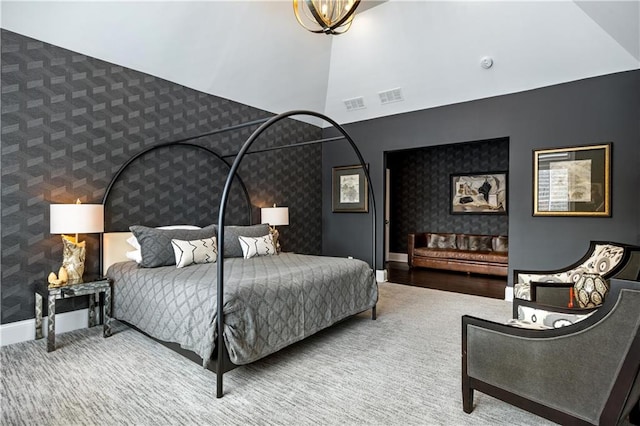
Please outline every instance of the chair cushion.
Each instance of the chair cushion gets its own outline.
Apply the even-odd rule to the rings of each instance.
[[[526,306],[518,306],[518,319],[508,320],[507,324],[523,328],[538,329],[545,329],[558,328],[570,325],[586,319],[596,311],[586,314],[581,314],[563,313],[544,310]]]

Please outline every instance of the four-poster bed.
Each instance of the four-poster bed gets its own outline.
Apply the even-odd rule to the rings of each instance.
[[[295,115],[309,115],[325,120],[334,126],[343,136],[296,143],[267,149],[282,149],[343,139],[349,142],[363,167],[364,160],[353,140],[336,122],[321,114],[309,111],[292,111],[274,117],[218,130],[210,134],[261,124],[243,145],[231,165],[213,150],[190,142],[191,138],[152,147],[136,155],[121,167],[107,188],[103,200],[106,216],[113,215],[108,204],[111,191],[122,173],[135,161],[151,151],[172,146],[187,147],[202,151],[215,157],[229,169],[220,197],[217,223],[200,229],[159,230],[145,226],[130,227],[142,246],[141,252],[154,267],[142,267],[132,261],[122,262],[124,242],[132,237],[130,233],[105,233],[103,244],[104,261],[101,267],[114,282],[113,311],[116,318],[216,372],[217,398],[223,395],[223,374],[236,366],[249,363],[268,355],[348,317],[371,309],[373,320],[378,295],[375,277],[375,203],[368,170],[364,167],[372,209],[373,247],[371,265],[359,260],[285,253],[247,258],[237,251],[238,238],[252,239],[268,232],[268,225],[252,225],[251,203],[247,189],[237,173],[244,156],[265,150],[248,151],[256,139],[273,124]],[[166,256],[166,241],[192,242],[209,237],[217,246],[213,262],[177,267],[167,259],[150,258],[163,251]],[[234,187],[241,187],[249,213],[249,226],[228,226],[225,215]],[[129,207],[114,205],[120,209]]]

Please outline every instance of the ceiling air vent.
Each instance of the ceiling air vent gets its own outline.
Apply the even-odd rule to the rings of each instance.
[[[402,93],[401,88],[396,88],[386,91],[380,92],[378,93],[380,100],[381,104],[384,105],[390,103],[402,101],[404,100]]]
[[[359,97],[355,98],[349,99],[343,101],[347,110],[348,111],[357,110],[366,108],[363,97]]]

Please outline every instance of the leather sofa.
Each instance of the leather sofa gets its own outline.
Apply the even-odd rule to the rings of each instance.
[[[443,233],[426,233],[408,233],[408,263],[410,268],[421,267],[490,275],[508,276],[508,237],[501,236]]]

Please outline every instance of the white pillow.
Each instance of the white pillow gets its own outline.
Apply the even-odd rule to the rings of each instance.
[[[136,237],[133,235],[125,241],[136,250],[126,252],[126,257],[137,262],[137,263],[141,263],[142,261],[141,247]],[[157,229],[191,229],[189,230],[201,229],[201,227],[193,225],[171,225],[167,226],[157,227]]]
[[[125,254],[127,258],[134,261],[139,264],[142,262],[142,257],[141,250],[135,250],[133,251],[129,251]]]
[[[250,237],[240,236],[238,237],[243,253],[244,258],[247,259],[257,256],[275,255],[277,252],[271,234],[268,234],[260,237]]]
[[[136,250],[140,251],[141,247],[136,237],[132,235],[132,236],[127,239],[126,242]]]
[[[189,241],[173,239],[171,241],[174,251],[176,263],[176,267],[179,268],[193,264],[214,263],[217,261],[218,250],[217,249],[216,237]]]

